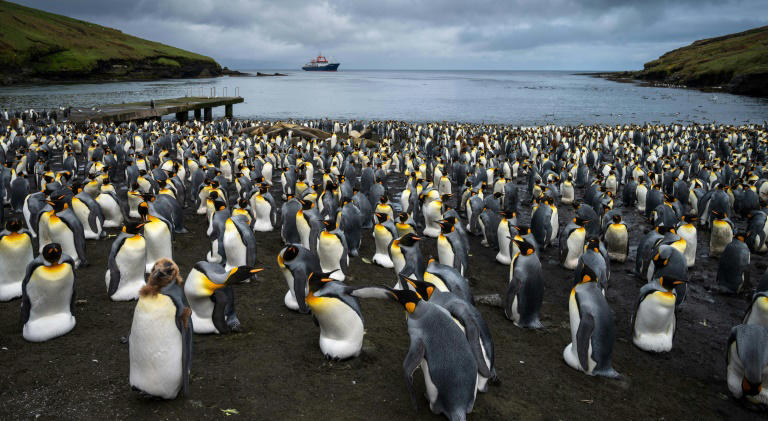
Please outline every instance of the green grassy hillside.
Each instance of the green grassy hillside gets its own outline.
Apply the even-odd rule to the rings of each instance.
[[[768,25],[743,32],[697,41],[688,46],[671,51],[663,55],[658,59],[645,64],[638,77],[642,79],[695,87],[721,87],[729,92],[760,96],[768,96]]]
[[[86,79],[147,79],[171,77],[215,76],[221,73],[221,68],[212,58],[122,33],[121,31],[0,0],[0,79],[6,83],[15,83],[39,79],[47,80]]]

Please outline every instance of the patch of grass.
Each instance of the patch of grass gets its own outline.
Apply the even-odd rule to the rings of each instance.
[[[151,59],[164,66],[180,67],[180,61],[198,61],[215,63],[212,58],[166,45],[125,34],[118,30],[0,0],[0,66],[6,68],[19,66],[33,69],[38,72],[85,71],[92,69],[101,61],[114,60],[136,60]]]

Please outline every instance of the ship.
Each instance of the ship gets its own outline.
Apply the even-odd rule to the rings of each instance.
[[[307,63],[302,67],[303,70],[308,71],[336,71],[341,63],[335,62],[333,63],[328,61],[325,56],[319,55]]]

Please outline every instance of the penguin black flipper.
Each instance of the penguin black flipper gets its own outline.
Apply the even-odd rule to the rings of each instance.
[[[226,321],[226,314],[228,309],[229,299],[228,294],[222,288],[217,290],[211,295],[211,299],[214,303],[214,308],[212,314],[212,321],[217,330],[222,334],[230,332],[230,329]]]
[[[407,387],[415,410],[418,410],[418,401],[413,386],[413,372],[420,366],[421,362],[425,355],[425,347],[423,343],[420,339],[412,339],[410,345],[408,353],[404,359],[403,366]]]
[[[517,279],[513,276],[508,285],[507,291],[503,299],[503,305],[505,314],[508,319],[513,320],[512,305],[517,294],[519,289],[520,283]]]
[[[630,321],[633,331],[634,331],[636,319],[635,318],[639,307],[643,300],[649,295],[659,290],[654,283],[647,283],[641,288],[637,299],[634,308],[633,312],[631,316]]]
[[[191,310],[188,304],[182,288],[174,282],[172,282],[164,287],[160,292],[170,298],[176,307],[176,316],[175,314],[176,325],[180,332],[182,337],[182,393],[186,396],[188,393],[191,360],[193,344],[193,328],[191,314]]]
[[[27,286],[30,279],[31,274],[38,266],[42,265],[42,257],[38,256],[28,265],[24,279],[22,283],[22,292],[21,315],[21,322],[22,326],[28,322],[30,316],[31,304],[29,297],[27,293]]]
[[[348,245],[346,240],[346,236],[342,232],[338,232],[336,235],[341,243],[342,244],[343,250],[340,262],[340,268],[343,273],[348,273]]]
[[[110,279],[108,289],[108,296],[112,296],[118,290],[120,279],[120,271],[116,261],[117,254],[127,239],[130,235],[123,233],[116,238],[112,245],[108,259],[108,268],[110,275]]]
[[[255,267],[257,254],[256,251],[256,243],[254,233],[250,228],[244,215],[236,215],[231,218],[237,230],[246,247],[246,265]]]
[[[80,260],[80,265],[84,267],[88,265],[85,250],[85,239],[83,233],[83,225],[70,208],[62,212],[58,212],[57,215],[67,226],[73,234],[73,239],[76,251]]]
[[[591,338],[595,327],[595,322],[591,313],[581,315],[579,325],[577,331],[577,352],[580,364],[585,373],[589,371],[589,347],[591,342]],[[581,310],[579,306],[579,312],[581,313]],[[578,296],[577,299],[576,297],[578,307]]]

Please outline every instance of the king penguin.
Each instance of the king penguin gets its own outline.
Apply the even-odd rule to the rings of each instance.
[[[137,299],[141,288],[146,284],[144,278],[146,263],[146,242],[140,231],[145,223],[129,221],[124,225],[122,233],[113,241],[108,259],[108,266],[105,276],[105,281],[108,295],[112,301],[127,301]]]
[[[54,208],[41,216],[39,222],[39,246],[41,250],[46,245],[52,243],[57,243],[61,245],[64,254],[68,255],[74,260],[76,268],[82,265],[86,267],[87,263],[85,252],[85,239],[82,225],[66,202],[66,196],[62,194],[58,194],[53,197],[54,200],[47,202]]]
[[[325,228],[319,235],[317,239],[316,250],[320,261],[321,269],[326,273],[330,273],[330,277],[339,281],[343,281],[348,271],[349,258],[348,255],[348,249],[343,231],[336,229],[331,221],[323,221]]]
[[[3,272],[0,276],[0,301],[9,301],[15,298],[22,296],[22,283],[25,277],[27,265],[34,260],[34,245],[30,233],[24,229],[21,221],[15,218],[11,218],[6,221],[5,228],[0,234],[0,268],[3,268]]]
[[[738,399],[744,398],[751,403],[768,406],[768,328],[752,324],[742,324],[732,328],[727,344],[727,367],[726,371],[728,388],[733,396]]]
[[[281,250],[277,257],[277,261],[287,283],[288,289],[284,297],[284,303],[287,308],[304,313],[308,313],[309,309],[306,303],[306,290],[309,275],[313,273],[321,273],[320,263],[316,254],[298,244],[291,244]]]
[[[614,213],[612,216],[612,222],[607,225],[603,235],[603,239],[609,259],[615,261],[622,263],[626,261],[629,251],[628,230],[626,224],[623,222],[620,214]]]
[[[389,255],[388,247],[397,236],[397,231],[395,226],[388,214],[382,213],[376,213],[376,215],[378,222],[375,226],[373,232],[375,247],[375,253],[372,259],[373,262],[385,268],[392,268],[394,265]]]
[[[506,294],[504,298],[504,308],[506,317],[514,322],[516,326],[535,329],[543,327],[540,321],[540,312],[543,300],[544,286],[541,264],[533,245],[522,239],[515,241],[520,251],[514,256],[510,264],[509,281]]]
[[[685,281],[662,276],[657,281],[646,284],[641,288],[633,320],[633,343],[639,348],[645,351],[656,352],[667,352],[671,350],[676,326],[676,319],[675,312],[679,303],[675,289],[678,285],[682,285]]]
[[[308,279],[306,302],[320,331],[319,345],[322,353],[328,358],[341,360],[358,356],[362,347],[364,331],[363,317],[358,299],[348,294],[349,288],[342,282],[334,280],[318,273],[311,273]]]
[[[75,263],[71,257],[62,253],[62,246],[57,243],[51,243],[44,246],[40,255],[27,265],[26,273],[22,286],[22,304],[21,308],[23,328],[22,334],[25,340],[32,342],[42,342],[66,334],[74,328],[76,322],[73,314],[74,300],[74,286],[75,280],[74,273]]]

